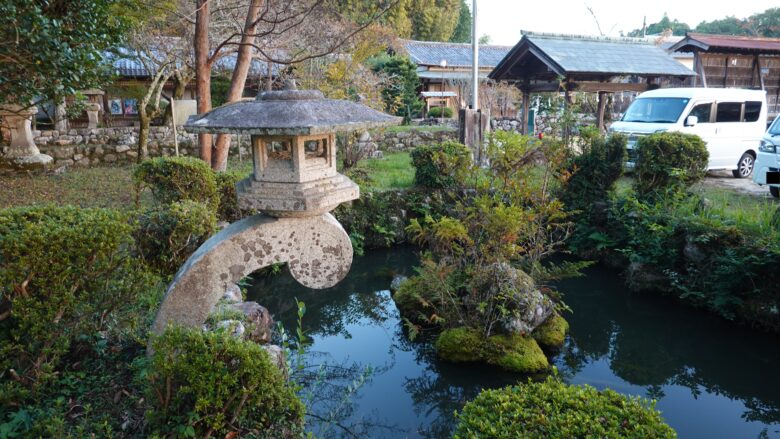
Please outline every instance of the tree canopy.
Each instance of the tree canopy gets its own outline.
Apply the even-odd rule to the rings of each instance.
[[[452,34],[449,41],[459,43],[465,43],[470,41],[472,22],[472,16],[469,8],[465,0],[461,0],[458,20],[455,29]]]
[[[729,16],[708,22],[703,20],[695,28],[691,28],[685,23],[680,22],[676,19],[671,20],[666,13],[659,22],[648,25],[646,33],[650,35],[660,34],[670,29],[674,35],[682,36],[689,31],[712,34],[755,36],[776,38],[780,37],[780,7],[776,8],[771,8],[743,19],[733,16]],[[627,34],[633,37],[642,36],[642,29],[635,29]]]
[[[50,100],[57,101],[80,90],[100,86],[111,74],[106,52],[119,44],[128,25],[125,14],[116,12],[133,7],[130,0],[4,0],[0,5],[0,102],[26,105],[35,100]]]
[[[466,7],[464,0],[399,0],[378,22],[392,28],[396,35],[402,38],[408,38],[427,41],[449,41],[453,36],[460,21],[462,7]],[[376,8],[374,0],[336,0],[337,8],[350,19],[357,22],[364,21],[366,12]],[[469,13],[467,35],[470,35],[470,11]]]

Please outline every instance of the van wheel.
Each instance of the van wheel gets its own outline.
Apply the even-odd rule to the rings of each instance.
[[[771,195],[775,198],[780,198],[780,187],[776,186],[769,186],[769,190]]]
[[[751,153],[747,152],[743,154],[738,163],[738,168],[732,171],[733,176],[736,178],[747,178],[752,174],[755,162],[755,157]]]

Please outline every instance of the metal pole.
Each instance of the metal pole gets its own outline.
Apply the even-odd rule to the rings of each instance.
[[[173,95],[170,99],[171,111],[171,117],[173,136],[175,151],[175,156],[178,157],[179,155],[179,149],[177,133],[176,122],[175,103],[174,105],[175,98],[174,100]]]
[[[472,110],[478,110],[478,68],[479,64],[478,62],[479,56],[477,28],[477,0],[472,0],[472,49],[473,53],[472,74]]]

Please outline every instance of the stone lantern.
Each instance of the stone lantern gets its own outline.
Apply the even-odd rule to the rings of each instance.
[[[8,104],[4,105],[0,105],[0,117],[3,117],[10,132],[10,143],[4,157],[6,165],[13,169],[25,171],[34,170],[44,170],[49,167],[53,160],[51,156],[41,154],[34,142],[31,127],[32,118],[37,114],[38,110],[34,105],[24,109],[21,105]]]
[[[236,103],[219,107],[204,115],[192,117],[184,127],[188,132],[242,134],[251,136],[254,167],[254,173],[237,186],[239,204],[242,208],[255,209],[274,217],[302,217],[318,215],[331,211],[341,203],[359,198],[359,186],[336,171],[336,132],[361,130],[400,122],[400,118],[393,117],[350,101],[325,99],[321,92],[313,90],[296,90],[293,85],[285,90],[263,92],[254,100]]]
[[[359,187],[336,170],[336,132],[361,130],[400,123],[400,119],[351,101],[326,99],[320,91],[297,90],[292,82],[285,90],[263,92],[255,99],[224,105],[204,114],[190,117],[183,129],[192,133],[238,134],[251,136],[254,168],[251,175],[237,184],[238,203],[241,207],[261,212],[230,225],[204,243],[181,268],[170,285],[152,329],[159,334],[170,322],[195,328],[203,323],[229,283],[236,282],[260,268],[276,263],[286,263],[293,278],[306,287],[327,288],[339,282],[349,271],[353,254],[350,238],[335,218],[328,213],[341,203],[359,198]]]

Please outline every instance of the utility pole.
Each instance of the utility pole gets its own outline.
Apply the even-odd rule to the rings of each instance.
[[[472,102],[471,106],[474,111],[478,109],[479,64],[478,62],[479,54],[477,27],[477,0],[472,0],[472,49],[473,53],[472,72]]]

